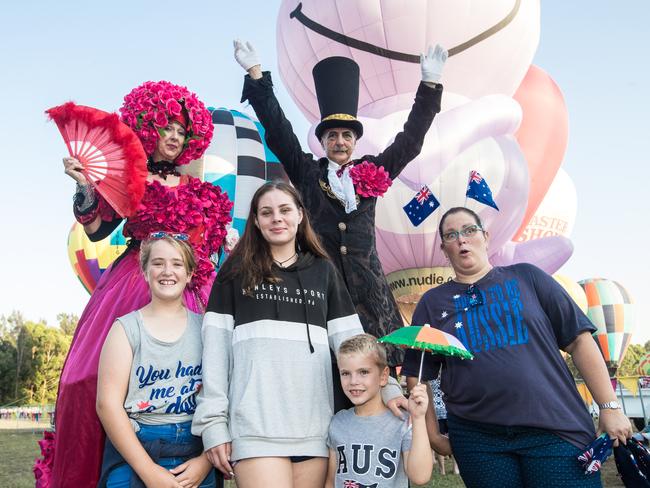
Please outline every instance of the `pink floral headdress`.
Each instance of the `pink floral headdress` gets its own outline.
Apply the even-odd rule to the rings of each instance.
[[[175,165],[183,165],[201,157],[210,143],[213,133],[213,125],[210,113],[196,95],[185,87],[165,81],[154,82],[148,81],[137,87],[125,96],[123,105],[120,109],[122,121],[126,124],[137,134],[143,145],[145,152],[149,155],[153,154],[162,130],[173,120],[187,120],[186,128],[187,132],[183,150],[175,161]]]

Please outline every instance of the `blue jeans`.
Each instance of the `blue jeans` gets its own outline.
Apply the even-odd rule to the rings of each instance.
[[[576,457],[582,450],[549,431],[527,427],[509,427],[470,421],[448,414],[449,437],[453,453],[457,461],[462,479],[468,488],[520,487],[533,488],[597,488],[601,487],[600,473],[585,475]]]
[[[144,441],[152,441],[158,439],[164,440],[170,443],[180,444],[189,442],[192,438],[191,430],[191,422],[176,424],[152,425],[140,424],[140,430],[136,434],[139,440]],[[128,464],[124,464],[112,470],[109,475],[106,484],[107,488],[129,488],[131,478],[135,473]],[[186,459],[178,457],[162,458],[158,460],[158,464],[167,469],[171,469],[183,463]],[[214,468],[203,481],[199,488],[216,488],[215,473]]]

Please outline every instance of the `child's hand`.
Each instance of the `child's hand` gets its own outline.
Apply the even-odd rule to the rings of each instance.
[[[199,456],[194,458],[193,458],[170,470],[171,473],[176,476],[177,481],[185,488],[197,488],[207,476],[213,467],[206,454],[204,453]]]
[[[429,402],[425,384],[419,384],[411,389],[408,401],[408,410],[412,418],[422,418],[425,416]]]

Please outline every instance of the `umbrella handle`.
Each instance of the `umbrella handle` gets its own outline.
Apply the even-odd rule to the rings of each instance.
[[[421,379],[423,367],[424,354],[424,350],[422,350],[421,354],[421,358],[419,370],[418,379],[418,384],[422,383],[421,382]]]

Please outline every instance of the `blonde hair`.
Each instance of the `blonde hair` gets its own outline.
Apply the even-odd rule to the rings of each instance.
[[[196,270],[197,262],[192,248],[188,242],[179,240],[169,236],[163,236],[165,237],[148,239],[141,243],[140,252],[140,267],[143,273],[145,272],[151,255],[151,251],[154,243],[161,241],[167,242],[181,254],[185,268],[188,274],[192,274]]]
[[[342,342],[339,348],[338,357],[344,355],[356,353],[371,356],[373,357],[378,367],[382,370],[388,365],[385,347],[372,335],[364,333],[350,337]]]

